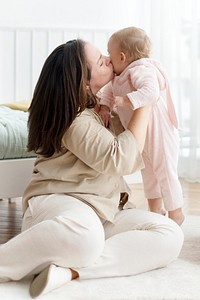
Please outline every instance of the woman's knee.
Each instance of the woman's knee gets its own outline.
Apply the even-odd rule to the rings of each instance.
[[[87,225],[78,222],[64,217],[56,217],[55,227],[56,235],[60,242],[59,250],[62,254],[62,256],[68,256],[70,252],[71,256],[70,260],[73,267],[84,267],[89,265],[95,261],[99,257],[103,250],[104,246],[105,236],[103,227],[100,221],[96,222],[91,222],[91,223],[87,221]]]

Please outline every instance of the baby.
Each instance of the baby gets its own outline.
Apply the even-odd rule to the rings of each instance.
[[[141,171],[144,185],[144,189],[150,211],[165,215],[168,210],[168,217],[174,220],[177,224],[181,225],[184,220],[184,215],[182,211],[183,201],[182,189],[178,178],[177,171],[178,155],[179,147],[178,124],[176,115],[170,92],[168,80],[164,71],[158,62],[150,58],[151,46],[150,40],[144,30],[134,27],[128,27],[114,33],[110,38],[108,42],[108,50],[114,69],[116,76],[103,90],[100,103],[100,109],[99,113],[105,125],[108,126],[110,119],[110,112],[114,110],[118,114],[124,128],[126,129],[132,114],[139,107],[153,103],[152,112],[150,117],[144,150],[142,155],[144,160],[145,168]],[[161,95],[162,91],[166,91],[166,104]],[[162,208],[163,202],[165,210]]]

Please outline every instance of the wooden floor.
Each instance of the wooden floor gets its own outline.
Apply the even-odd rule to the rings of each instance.
[[[19,198],[9,203],[9,200],[1,200],[0,203],[0,244],[4,243],[16,235],[20,232],[22,219],[21,199]],[[200,215],[200,183],[189,183],[181,180],[183,190],[184,200],[184,205],[183,209],[186,215]],[[147,209],[147,202],[144,197],[143,190],[143,185],[139,183],[139,184],[130,185],[134,191],[136,206],[143,209]]]

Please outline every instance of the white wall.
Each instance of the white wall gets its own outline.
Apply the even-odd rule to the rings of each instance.
[[[86,40],[90,40],[98,46],[104,55],[107,53],[107,39],[114,30],[133,25],[142,27],[148,31],[149,26],[148,24],[151,0],[114,0],[100,0],[102,1],[93,0],[0,0],[0,99],[0,103],[30,99],[38,76],[44,61],[48,54],[58,45],[70,39],[80,37]],[[138,2],[141,6],[141,1],[144,2],[144,10],[138,9]],[[66,32],[56,32],[55,28],[60,29],[65,28]]]
[[[100,0],[102,1],[94,0],[0,0],[0,26],[21,27],[38,27],[53,28],[58,27],[73,28],[94,29],[106,29],[115,30],[129,26],[139,26],[144,28],[148,32],[150,27],[149,22],[149,14],[151,14],[151,0]],[[138,3],[142,2],[144,3],[142,12],[138,7]],[[103,50],[107,50],[105,46]]]
[[[141,19],[145,19],[145,13],[149,13],[149,6],[150,0],[106,0],[99,1],[95,0],[19,0],[0,0],[0,25],[20,26],[24,26],[24,25],[33,27],[42,26],[52,27],[56,26],[65,27],[78,27],[82,26],[84,28],[118,28],[136,24],[141,17],[141,13],[139,14],[137,10],[137,3],[143,1],[144,3],[144,9],[142,13],[144,17]]]

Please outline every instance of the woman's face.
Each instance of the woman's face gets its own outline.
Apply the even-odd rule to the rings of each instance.
[[[106,84],[113,79],[114,75],[113,71],[113,67],[111,63],[110,58],[102,55],[98,49],[90,43],[86,43],[85,46],[85,51],[87,60],[89,65],[91,69],[91,79],[89,83],[92,93],[95,94]]]

